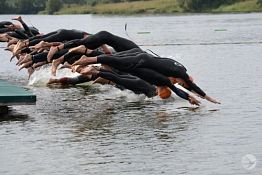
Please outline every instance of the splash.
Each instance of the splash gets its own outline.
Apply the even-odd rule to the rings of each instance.
[[[67,69],[61,69],[57,71],[57,75],[55,77],[51,75],[51,68],[48,64],[47,66],[44,66],[35,71],[29,80],[28,85],[31,86],[41,87],[42,86],[46,86],[47,83],[50,78],[55,78],[70,77],[74,77],[80,74],[76,73],[72,73],[71,70]]]

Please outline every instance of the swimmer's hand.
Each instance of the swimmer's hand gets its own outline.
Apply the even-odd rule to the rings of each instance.
[[[201,102],[191,95],[189,95],[188,99],[190,103],[190,104],[200,106]]]
[[[222,104],[220,102],[213,98],[208,96],[207,94],[204,98],[205,99],[210,102],[214,103],[215,104]]]

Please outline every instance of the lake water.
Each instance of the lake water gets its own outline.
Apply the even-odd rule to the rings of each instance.
[[[244,175],[249,174],[260,175],[262,171],[262,80],[262,15],[258,13],[250,14],[167,16],[104,16],[88,15],[42,16],[37,15],[23,16],[26,22],[37,27],[41,32],[46,33],[60,28],[79,29],[92,33],[102,30],[106,30],[124,37],[128,37],[125,31],[125,26],[127,22],[127,32],[130,38],[145,49],[150,49],[159,55],[171,57],[184,64],[197,83],[210,95],[215,97],[221,101],[222,105],[214,105],[202,100],[201,108],[192,107],[186,102],[176,97],[163,101],[158,98],[148,99],[142,95],[138,96],[129,91],[121,91],[109,86],[80,86],[68,88],[48,88],[44,84],[50,76],[48,68],[42,69],[35,74],[33,80],[28,81],[25,69],[19,72],[14,62],[8,62],[11,54],[0,49],[1,66],[0,71],[0,78],[31,89],[37,96],[37,102],[35,106],[16,106],[12,108],[8,116],[1,116],[0,127],[0,175],[26,175],[31,174],[46,175],[105,174],[144,175],[161,174],[220,175]],[[0,20],[8,20],[13,16],[1,15]],[[69,72],[59,72],[60,77]],[[245,158],[249,158],[249,162],[245,162]]]

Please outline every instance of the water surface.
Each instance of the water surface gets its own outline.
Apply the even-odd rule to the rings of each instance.
[[[15,106],[8,116],[1,116],[0,127],[0,174],[8,175],[19,174],[52,174],[56,175],[69,174],[186,174],[206,175],[215,174],[241,174],[252,174],[259,175],[262,171],[262,136],[261,132],[262,126],[261,112],[262,96],[261,44],[262,34],[262,14],[256,14],[169,16],[138,16],[128,17],[83,15],[45,16],[36,15],[23,17],[25,21],[37,27],[41,32],[45,33],[61,28],[76,28],[92,33],[102,30],[106,30],[127,38],[124,27],[127,22],[127,32],[131,39],[141,45],[145,49],[150,49],[159,55],[172,57],[184,64],[197,83],[209,94],[219,99],[223,105],[215,105],[202,101],[201,108],[194,108],[186,102],[175,97],[164,102],[158,98],[148,99],[143,96],[138,96],[129,91],[122,92],[109,86],[82,86],[66,88],[48,88],[42,83],[50,77],[47,67],[34,76],[43,82],[29,86],[26,71],[18,72],[18,68],[14,64],[9,62],[10,54],[0,49],[0,56],[2,63],[0,70],[0,78],[5,79],[20,85],[29,87],[37,96],[37,102],[35,106]],[[250,153],[255,156],[257,160],[256,168],[247,171],[241,164],[242,157]],[[9,20],[13,16],[1,15],[0,20]],[[144,31],[148,34],[138,34]]]

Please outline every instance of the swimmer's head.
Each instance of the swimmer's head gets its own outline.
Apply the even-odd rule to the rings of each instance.
[[[176,84],[176,83],[180,85],[180,86],[184,86],[183,87],[188,89],[189,87],[187,83],[181,78],[171,77],[169,77],[170,81],[174,84]],[[189,76],[189,80],[193,82],[194,81],[192,76]]]
[[[158,87],[157,88],[157,92],[160,97],[160,98],[165,99],[169,98],[171,95],[171,91],[168,87],[164,86],[160,86]]]

